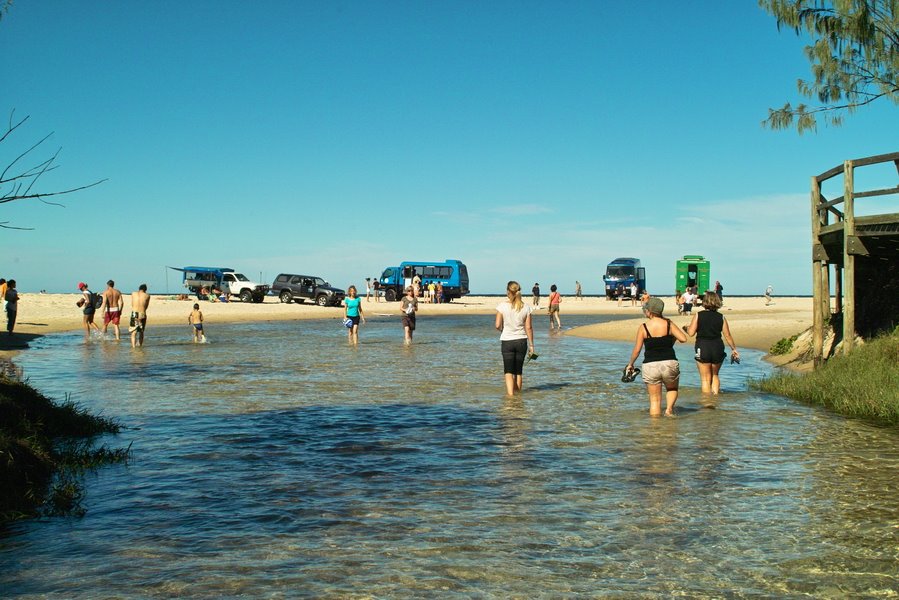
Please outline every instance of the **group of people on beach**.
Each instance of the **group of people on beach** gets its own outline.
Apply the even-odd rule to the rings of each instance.
[[[85,332],[85,339],[89,339],[92,334],[96,336],[107,335],[109,326],[112,325],[115,339],[120,341],[120,323],[124,307],[124,301],[122,293],[115,287],[115,282],[109,279],[105,290],[98,294],[90,290],[89,285],[84,282],[78,282],[77,287],[81,294],[76,304],[82,311],[82,322]],[[137,290],[131,294],[131,312],[129,326],[129,332],[132,347],[142,346],[144,341],[144,333],[147,321],[146,312],[150,302],[150,297],[146,284],[141,284]],[[95,321],[97,311],[103,315],[104,326],[102,332]]]
[[[360,322],[365,323],[364,311],[355,285],[350,285],[347,290],[347,295],[344,300],[344,323],[348,330],[349,343],[358,344],[358,330]],[[404,343],[407,345],[411,344],[416,326],[416,314],[418,310],[418,298],[412,285],[405,287],[405,294],[401,300],[400,307],[404,332]]]
[[[623,381],[632,380],[638,371],[634,365],[642,350],[644,355],[642,377],[647,389],[650,405],[650,415],[655,416],[661,415],[661,395],[664,387],[666,403],[664,415],[671,416],[678,397],[680,368],[674,349],[675,342],[685,343],[688,338],[695,336],[694,357],[700,377],[702,393],[717,395],[720,391],[719,371],[726,357],[725,340],[731,349],[731,362],[739,362],[739,354],[725,317],[718,311],[722,305],[720,296],[713,291],[708,291],[703,295],[702,306],[704,310],[694,315],[689,325],[680,328],[663,316],[664,302],[659,298],[651,297],[641,306],[647,321],[638,328],[634,345],[629,361],[624,369]]]
[[[661,395],[664,387],[666,400],[665,415],[672,416],[679,391],[680,366],[674,351],[675,342],[685,343],[689,337],[696,336],[694,357],[700,376],[702,393],[720,394],[719,371],[726,357],[725,340],[731,349],[731,362],[739,362],[739,353],[725,317],[717,311],[722,305],[721,296],[714,291],[706,291],[701,302],[704,310],[694,315],[690,324],[679,328],[664,316],[664,301],[644,291],[642,309],[647,321],[638,327],[634,346],[622,377],[622,381],[632,381],[639,371],[634,365],[642,350],[644,356],[642,378],[647,388],[651,416],[661,416]],[[523,366],[526,360],[536,358],[532,320],[533,307],[537,306],[536,296],[531,308],[522,301],[520,283],[509,280],[506,290],[507,298],[497,306],[495,327],[500,333],[504,378],[507,395],[512,396],[522,391]]]

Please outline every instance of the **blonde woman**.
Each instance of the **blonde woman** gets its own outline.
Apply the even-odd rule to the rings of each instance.
[[[718,312],[722,304],[720,296],[712,291],[707,291],[704,295],[702,302],[704,310],[694,315],[690,325],[684,329],[690,337],[696,335],[695,350],[695,359],[700,376],[702,392],[716,394],[720,392],[719,371],[726,356],[723,336],[731,350],[734,363],[739,361],[739,353],[737,349],[725,317]]]
[[[642,376],[647,388],[650,404],[650,416],[661,416],[661,392],[663,384],[666,391],[666,416],[672,416],[678,393],[680,370],[674,350],[674,341],[687,342],[687,337],[684,331],[672,324],[670,320],[663,317],[664,303],[660,298],[650,297],[643,306],[643,311],[648,321],[638,328],[635,344],[628,364],[625,369],[627,373],[633,372],[635,362],[641,351],[645,346]]]
[[[531,315],[531,308],[523,304],[520,285],[515,280],[507,283],[507,298],[497,306],[497,312],[495,322],[495,328],[502,333],[500,337],[504,371],[504,378],[507,396],[513,396],[522,389],[522,374],[524,361],[527,355],[534,353],[534,340]]]

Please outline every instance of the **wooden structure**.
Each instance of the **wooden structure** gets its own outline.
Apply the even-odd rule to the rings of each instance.
[[[844,353],[852,350],[857,332],[868,335],[896,324],[899,314],[896,297],[899,277],[899,212],[862,216],[856,216],[856,199],[899,194],[899,187],[861,191],[855,187],[855,170],[864,167],[892,162],[899,174],[899,152],[846,161],[841,165],[811,178],[812,249],[814,306],[813,323],[813,357],[816,367],[823,361],[824,326],[832,317],[837,336],[841,334]],[[842,196],[828,200],[821,192],[823,182],[842,174]],[[835,305],[832,315],[830,269],[831,264],[835,267],[833,285]],[[841,331],[837,326],[841,320]]]

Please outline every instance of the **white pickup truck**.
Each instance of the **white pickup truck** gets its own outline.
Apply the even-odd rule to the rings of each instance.
[[[169,267],[183,273],[183,285],[193,293],[198,294],[203,287],[220,290],[224,293],[228,293],[244,302],[250,302],[261,303],[269,289],[268,285],[260,284],[252,281],[244,275],[229,268],[211,267],[185,267],[181,268]]]

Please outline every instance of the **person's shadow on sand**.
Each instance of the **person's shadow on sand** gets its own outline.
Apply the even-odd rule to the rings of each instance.
[[[0,334],[0,351],[15,351],[28,348],[29,342],[30,342],[42,336],[40,334],[26,333],[18,333],[14,332],[10,336],[7,332],[3,331]]]

